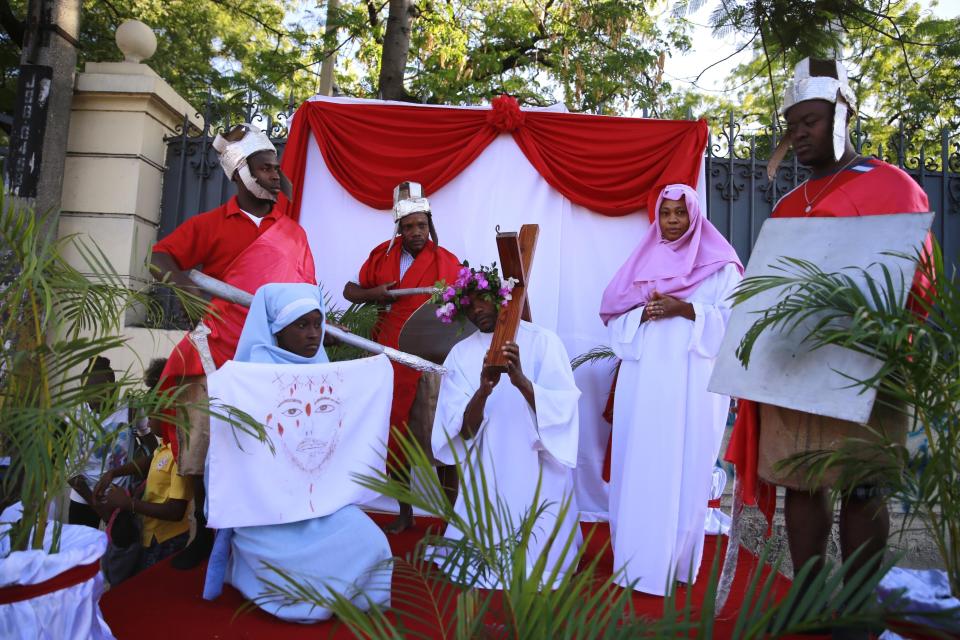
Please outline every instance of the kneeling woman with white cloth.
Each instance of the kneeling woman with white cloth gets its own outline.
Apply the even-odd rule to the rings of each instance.
[[[658,596],[672,590],[674,580],[693,582],[700,567],[704,542],[704,527],[714,468],[730,406],[729,398],[708,392],[707,386],[731,310],[730,294],[741,279],[742,267],[733,248],[703,215],[697,192],[685,185],[670,185],[658,197],[653,224],[603,293],[600,317],[609,328],[612,351],[622,360],[616,385],[612,439],[609,516],[615,569],[622,569],[621,585]]]
[[[220,593],[224,582],[231,584],[269,613],[285,620],[306,623],[328,619],[333,615],[330,610],[307,603],[288,604],[258,600],[265,592],[264,581],[283,582],[267,565],[286,572],[302,583],[309,583],[322,594],[329,594],[332,589],[364,609],[371,603],[389,605],[391,571],[386,561],[392,556],[387,540],[379,527],[355,505],[348,505],[329,515],[290,523],[219,530],[208,566],[204,594],[205,599],[215,599]],[[323,345],[324,325],[323,302],[319,288],[308,284],[269,284],[257,289],[237,347],[235,360],[242,362],[285,364],[316,364],[328,361]]]

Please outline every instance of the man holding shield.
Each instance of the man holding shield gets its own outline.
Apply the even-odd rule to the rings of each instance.
[[[773,217],[833,217],[926,212],[930,209],[925,193],[904,171],[878,159],[861,157],[853,148],[847,132],[850,117],[855,111],[855,98],[841,62],[806,58],[797,65],[793,81],[787,86],[783,108],[787,124],[786,134],[767,165],[770,178],[791,145],[799,162],[811,170],[810,177],[776,203]],[[812,480],[804,466],[777,464],[805,452],[837,449],[848,437],[868,438],[871,434],[863,425],[754,402],[741,400],[726,459],[736,465],[745,504],[766,502],[768,511],[771,506],[770,484],[786,487],[785,510],[787,537],[795,571],[817,556],[818,566],[822,568],[833,520],[829,490],[838,477],[838,469]],[[839,526],[842,557],[846,560],[862,546],[854,571],[885,547],[889,530],[889,517],[881,486],[867,484],[843,489]],[[905,413],[885,407],[882,399],[876,404],[868,426],[885,433],[888,439],[901,440],[905,437],[907,421]],[[914,295],[922,295],[928,285],[919,278],[914,283]],[[758,477],[769,485],[757,484]]]
[[[395,227],[390,239],[375,247],[361,267],[357,278],[344,286],[343,295],[349,302],[378,304],[381,308],[374,338],[381,344],[398,349],[403,324],[430,298],[429,294],[394,297],[388,293],[393,288],[408,288],[431,287],[439,280],[453,282],[460,268],[460,261],[454,254],[439,246],[429,202],[423,195],[421,184],[414,182],[403,182],[394,189],[394,209]],[[394,391],[390,422],[393,428],[406,431],[422,374],[411,368],[394,363]],[[410,505],[400,504],[400,518],[386,527],[388,532],[401,532],[414,523]],[[406,462],[396,442],[391,439],[389,458],[394,466],[404,466]]]

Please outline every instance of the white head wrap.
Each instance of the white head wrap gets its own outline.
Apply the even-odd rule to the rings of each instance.
[[[811,75],[811,58],[807,57],[795,66],[794,79],[786,86],[781,113],[785,115],[790,108],[803,101],[818,99],[835,104],[833,126],[833,150],[835,159],[839,160],[844,152],[847,140],[847,114],[849,109],[851,113],[856,113],[856,99],[848,81],[847,71],[840,61],[822,61],[822,64],[833,64],[836,77],[820,75]],[[767,169],[768,179],[773,180],[777,169],[791,143],[790,137],[784,136],[768,162]]]
[[[232,180],[234,175],[238,173],[246,188],[257,198],[276,201],[276,196],[259,184],[251,174],[247,161],[250,156],[261,151],[277,151],[268,136],[258,129],[249,124],[238,125],[244,128],[246,132],[241,139],[234,141],[228,140],[219,133],[211,144],[220,155],[220,163],[228,179]]]
[[[394,205],[393,209],[395,222],[394,232],[386,253],[389,253],[400,230],[400,223],[403,218],[416,213],[425,213],[428,217],[431,237],[435,244],[439,244],[437,236],[432,220],[432,216],[429,202],[427,198],[423,196],[422,186],[419,182],[401,182],[394,189],[393,197]]]

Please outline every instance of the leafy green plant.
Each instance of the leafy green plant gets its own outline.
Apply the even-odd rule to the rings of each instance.
[[[379,312],[377,306],[372,304],[360,304],[354,303],[345,309],[331,306],[329,296],[325,296],[327,300],[327,306],[326,320],[331,323],[336,324],[363,338],[371,339],[379,318]],[[335,344],[325,347],[329,360],[333,362],[356,359],[368,356],[367,352],[347,344],[336,342]]]
[[[534,501],[534,507],[515,519],[492,491],[482,467],[474,475],[458,473],[465,506],[463,515],[455,512],[417,440],[395,433],[411,468],[407,477],[376,471],[356,476],[357,482],[386,496],[410,503],[460,529],[464,538],[454,541],[429,532],[410,555],[391,559],[394,571],[401,579],[393,581],[392,607],[382,608],[367,600],[365,608],[354,603],[363,594],[338,592],[327,586],[304,582],[295,570],[269,566],[275,577],[263,582],[264,592],[257,602],[284,604],[304,602],[331,609],[354,636],[366,638],[524,638],[637,638],[712,637],[718,614],[714,608],[720,553],[715,556],[703,602],[695,605],[689,592],[682,603],[672,591],[664,600],[661,619],[653,620],[639,615],[633,607],[633,591],[616,586],[620,574],[604,575],[598,566],[603,554],[587,555],[588,541],[575,551],[574,534],[561,535],[559,524],[546,534],[578,571],[546,570],[545,558],[527,559],[527,544],[535,533],[538,518],[546,508],[563,515],[572,505]],[[873,594],[879,579],[892,563],[877,556],[859,573],[848,572],[849,564],[815,575],[806,591],[799,586],[814,568],[812,563],[800,570],[796,585],[777,603],[775,589],[777,562],[765,576],[759,570],[750,578],[741,609],[733,622],[736,638],[763,638],[826,627],[881,626],[886,622],[905,619],[910,613],[894,602],[879,604]],[[478,452],[470,451],[456,465],[470,468]],[[502,590],[479,589],[480,580],[500,582]],[[761,566],[769,561],[769,548],[761,554]],[[418,488],[410,489],[410,476],[416,476]]]
[[[91,360],[112,350],[128,348],[121,334],[124,314],[133,309],[143,309],[148,316],[160,313],[159,304],[144,290],[132,288],[113,268],[98,247],[75,236],[57,239],[58,215],[41,215],[0,200],[0,443],[0,451],[12,461],[0,481],[0,507],[19,501],[23,507],[22,518],[8,530],[11,551],[43,548],[48,527],[53,526],[51,553],[59,550],[60,523],[48,523],[48,505],[63,492],[68,480],[78,474],[93,449],[111,446],[119,434],[102,429],[102,419],[124,407],[144,417],[163,417],[188,433],[189,426],[176,410],[186,406],[178,389],[165,393],[142,389],[139,379],[127,373],[114,382],[88,383],[84,374]],[[211,410],[205,403],[191,408],[218,415],[234,427],[263,438],[265,430],[247,415],[228,407]],[[178,292],[188,310],[202,309],[203,301]],[[73,252],[83,265],[78,270],[64,256]]]
[[[938,244],[928,257],[897,255],[905,260],[915,260],[925,280],[936,284],[910,294],[913,305],[923,311],[919,314],[904,306],[907,294],[903,275],[885,266],[826,273],[810,262],[783,257],[778,267],[782,274],[744,279],[734,295],[736,304],[770,289],[779,289],[778,303],[761,314],[739,345],[738,356],[747,367],[757,337],[768,330],[803,330],[812,349],[835,345],[877,358],[883,365],[870,379],[849,381],[855,387],[878,390],[878,401],[902,411],[906,408],[913,430],[922,430],[928,445],[916,452],[872,429],[872,438],[850,438],[837,452],[809,452],[787,463],[809,465],[812,476],[834,469],[840,469],[839,487],[855,486],[869,480],[887,485],[892,497],[910,508],[905,527],[919,518],[935,542],[948,575],[954,595],[960,595],[960,357],[960,289],[955,270],[945,264]]]

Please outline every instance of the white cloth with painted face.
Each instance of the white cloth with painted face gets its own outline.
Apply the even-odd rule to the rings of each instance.
[[[531,509],[547,505],[537,520],[527,550],[527,574],[542,555],[546,555],[546,577],[556,568],[560,580],[563,574],[576,568],[571,564],[582,540],[578,527],[579,513],[573,491],[573,471],[577,463],[579,428],[578,400],[580,396],[563,343],[555,333],[527,322],[521,322],[515,340],[519,348],[522,370],[532,383],[536,409],[532,408],[504,372],[486,402],[483,421],[474,437],[468,438],[461,433],[466,406],[479,387],[481,370],[493,333],[476,332],[455,345],[444,362],[448,372],[441,384],[432,437],[433,454],[443,464],[464,463],[468,449],[473,453],[463,471],[465,486],[480,485],[479,474],[482,467],[488,490],[487,499],[494,503],[501,500],[515,527]],[[481,588],[503,588],[491,574],[472,575],[469,567],[459,566],[454,562],[446,567],[455,579],[461,574]],[[461,490],[454,507],[457,513],[469,521],[465,495]],[[508,523],[493,532],[494,543],[499,543],[514,530]],[[458,541],[464,534],[451,524],[443,536]],[[434,561],[443,566],[446,551],[441,546],[434,549]],[[560,508],[568,499],[569,507],[560,521]],[[573,534],[575,542],[564,552],[564,546]],[[534,505],[538,481],[540,494]]]
[[[208,523],[220,529],[208,567],[203,598],[215,599],[226,581],[254,601],[265,594],[264,581],[279,581],[271,565],[327,595],[334,591],[365,610],[372,603],[389,605],[392,570],[390,547],[381,529],[355,505],[371,500],[374,493],[356,484],[351,475],[384,468],[393,371],[385,356],[329,364],[323,347],[311,358],[291,353],[277,344],[276,334],[312,311],[323,311],[322,295],[316,286],[304,284],[269,284],[257,290],[237,350],[237,358],[207,378],[211,402],[237,407],[264,425],[275,450],[213,417],[206,475]],[[289,605],[259,600],[258,607],[288,621],[309,622],[330,618],[331,610],[304,603]]]

